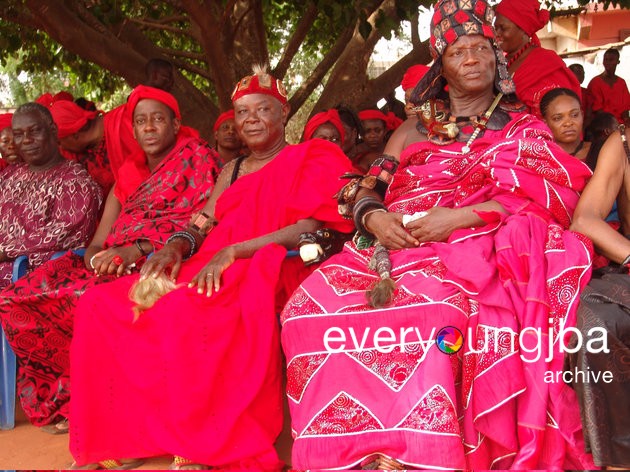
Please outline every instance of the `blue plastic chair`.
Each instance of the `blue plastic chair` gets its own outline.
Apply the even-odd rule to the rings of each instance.
[[[0,343],[0,430],[6,430],[13,429],[15,425],[15,404],[16,382],[16,357],[8,342],[1,326],[0,331],[1,336]],[[25,275],[28,269],[28,257],[24,255],[17,257],[13,264],[12,283]],[[81,248],[72,251],[77,255],[82,257],[85,253],[85,249]],[[51,258],[51,260],[58,258],[67,253],[63,251],[54,254]]]
[[[16,382],[16,357],[11,348],[0,325],[1,338],[0,343],[0,425],[0,429],[5,430],[13,429],[15,424],[15,404]],[[19,256],[14,262],[13,266],[12,283],[27,273],[28,266],[28,256]]]

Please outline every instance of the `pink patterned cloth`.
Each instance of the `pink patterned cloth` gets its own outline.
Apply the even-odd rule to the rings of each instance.
[[[101,191],[82,166],[77,163],[64,161],[48,170],[35,172],[31,170],[27,164],[16,164],[7,168],[0,179],[0,248],[11,261],[0,263],[0,289],[11,283],[13,260],[21,255],[28,255],[30,269],[37,267],[47,260],[56,252],[82,246],[89,241],[93,233],[101,201]]]
[[[367,266],[374,249],[359,250],[352,242],[302,283],[282,312],[282,342],[287,361],[287,389],[294,433],[293,468],[302,469],[357,468],[378,453],[396,459],[409,467],[460,469],[515,468],[528,469],[593,468],[591,458],[584,453],[578,405],[574,392],[563,383],[548,384],[542,379],[545,371],[562,371],[563,358],[556,343],[551,361],[546,361],[549,329],[556,339],[561,322],[573,327],[579,292],[589,280],[592,248],[587,240],[567,229],[580,192],[591,173],[586,167],[556,146],[542,122],[529,115],[518,115],[501,131],[488,131],[473,143],[471,152],[463,155],[461,142],[442,147],[426,142],[412,144],[403,152],[399,168],[384,200],[390,211],[409,214],[439,206],[454,208],[495,200],[510,214],[484,213],[485,226],[455,231],[447,242],[427,243],[413,249],[389,251],[397,287],[392,304],[380,310],[367,306],[365,293],[378,278]],[[464,346],[455,356],[442,353],[435,342],[437,333],[446,326],[457,327],[464,335]],[[518,332],[527,349],[535,345],[534,332],[522,332],[525,327],[539,328],[543,334],[542,359],[528,364],[520,357]],[[381,330],[380,339],[373,339],[378,328],[390,328],[394,334]],[[328,334],[336,340],[325,343],[326,332],[333,327],[339,329]],[[515,335],[514,349],[510,348],[511,331]]]

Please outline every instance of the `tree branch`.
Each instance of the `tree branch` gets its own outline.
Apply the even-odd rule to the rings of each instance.
[[[417,11],[412,17],[410,21],[411,25],[411,42],[414,49],[421,47],[421,42],[419,32],[419,14]]]
[[[306,10],[300,19],[283,52],[283,54],[274,70],[274,74],[278,79],[282,80],[290,66],[292,61],[306,37],[309,31],[317,18],[318,10],[316,6],[313,2],[309,2]]]
[[[128,21],[136,24],[150,28],[155,30],[166,31],[179,35],[184,35],[189,37],[193,39],[196,39],[189,29],[185,29],[174,27],[172,26],[137,18],[129,18]]]
[[[212,81],[212,77],[209,71],[198,66],[196,66],[188,62],[175,59],[173,59],[172,62],[178,68],[186,70],[190,72],[198,75],[204,78],[209,81]]]
[[[171,57],[180,57],[202,62],[206,63],[207,57],[203,53],[199,53],[168,48],[159,48],[162,53]]]
[[[339,58],[342,53],[347,46],[354,33],[355,27],[353,25],[347,27],[338,38],[336,42],[320,63],[315,68],[308,78],[297,90],[290,99],[291,109],[296,111],[300,108],[310,95],[321,82],[325,76]]]

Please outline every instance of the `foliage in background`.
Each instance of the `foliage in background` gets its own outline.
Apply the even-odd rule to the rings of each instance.
[[[70,90],[100,103],[119,104],[128,91],[122,85],[133,86],[144,81],[144,63],[153,56],[169,59],[178,70],[174,92],[189,123],[207,136],[218,113],[230,106],[230,94],[236,81],[250,72],[252,63],[269,63],[274,74],[284,80],[289,90],[292,112],[301,122],[311,113],[342,102],[358,108],[372,104],[397,85],[406,69],[414,63],[428,63],[430,59],[426,42],[421,42],[418,35],[417,14],[419,7],[430,7],[431,0],[64,0],[0,0],[0,62],[10,77],[15,78],[24,70],[32,83],[4,86],[15,92],[16,99],[31,98],[44,87],[67,83]],[[367,70],[374,47],[380,39],[399,35],[401,22],[411,20],[411,51],[378,77],[368,77]],[[630,0],[605,0],[609,3],[630,7]],[[559,4],[559,0],[548,1],[552,6]]]

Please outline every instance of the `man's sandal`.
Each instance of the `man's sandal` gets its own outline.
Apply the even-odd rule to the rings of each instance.
[[[69,470],[127,470],[134,469],[142,465],[145,461],[138,459],[121,460],[113,459],[111,460],[106,460],[96,463],[92,463],[81,466],[77,466],[76,461],[70,466]]]
[[[39,429],[49,434],[56,435],[63,434],[67,434],[69,431],[69,424],[68,419],[64,419],[58,422],[45,425],[40,427]]]
[[[209,470],[213,468],[202,464],[195,463],[192,461],[180,456],[174,456],[174,460],[169,467],[169,470]]]

